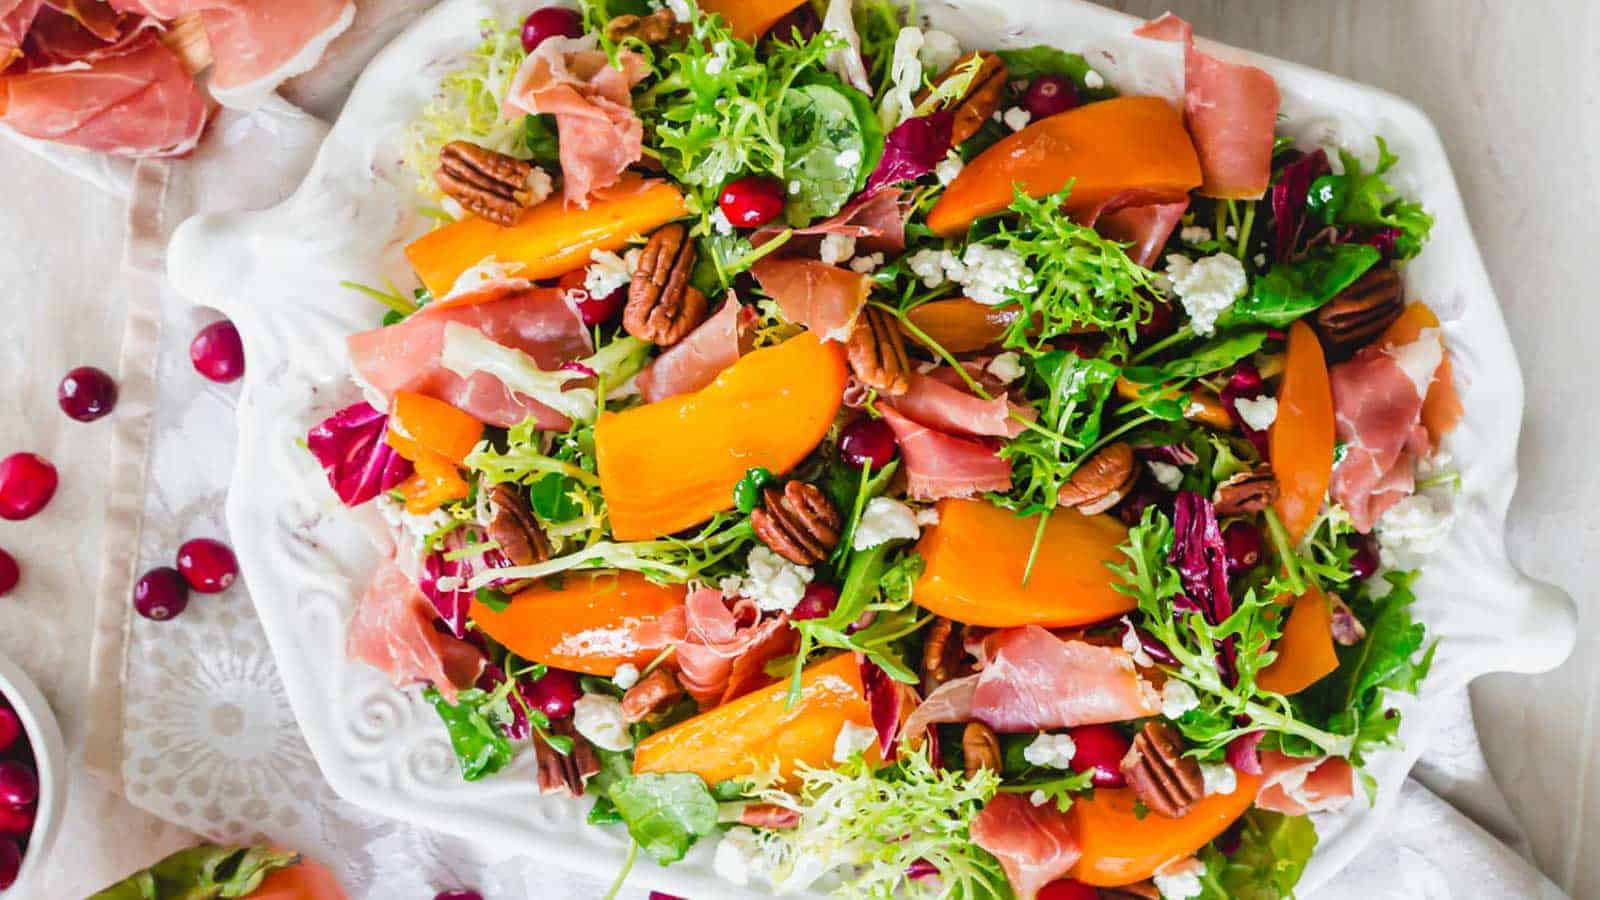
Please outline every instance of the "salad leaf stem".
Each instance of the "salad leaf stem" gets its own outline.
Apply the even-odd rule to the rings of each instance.
[[[618,897],[637,860],[640,845],[637,840],[630,839],[628,851],[621,867],[602,900],[614,900]]]
[[[1287,532],[1276,512],[1269,507],[1264,512],[1271,541],[1278,556],[1284,567],[1291,591],[1298,596],[1306,591],[1306,582],[1300,567],[1297,555],[1291,543]]]
[[[1191,339],[1195,336],[1192,323],[1186,322],[1171,334],[1142,350],[1132,358],[1131,362],[1138,363],[1155,356],[1179,344]]]

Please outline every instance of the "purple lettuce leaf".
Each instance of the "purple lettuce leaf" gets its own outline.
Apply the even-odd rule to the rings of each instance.
[[[508,739],[517,741],[528,740],[533,734],[527,711],[532,705],[527,686],[523,680],[519,679],[516,689],[523,702],[509,702],[512,720],[501,724],[501,730]],[[492,693],[505,683],[507,676],[501,667],[493,663],[486,663],[483,672],[474,686],[488,693]]]
[[[925,116],[908,118],[891,130],[885,138],[884,152],[877,166],[867,180],[862,195],[869,196],[882,187],[903,181],[914,180],[932,171],[945,157],[952,145],[953,111],[941,110]]]
[[[900,684],[896,682],[879,666],[867,659],[861,658],[859,663],[863,689],[869,704],[873,724],[878,736],[880,749],[885,759],[893,759],[899,738],[905,694]]]
[[[1319,149],[1312,153],[1304,155],[1283,167],[1268,193],[1274,220],[1274,256],[1277,261],[1284,261],[1293,255],[1306,218],[1308,192],[1313,181],[1330,170],[1325,150]]]
[[[1233,604],[1228,590],[1226,548],[1213,506],[1209,500],[1194,492],[1180,492],[1176,497],[1174,511],[1174,538],[1169,560],[1179,571],[1185,595],[1175,601],[1175,606],[1182,611],[1200,611],[1210,624],[1217,625],[1233,613]]]
[[[346,506],[358,506],[399,484],[412,475],[412,463],[397,454],[385,441],[389,417],[363,400],[335,413],[309,431],[306,445],[322,466],[334,491]]]
[[[428,552],[423,561],[423,568],[419,578],[419,588],[433,605],[440,619],[455,638],[465,637],[468,612],[475,593],[466,586],[475,571],[467,558],[447,559],[446,555],[467,545],[460,528],[445,537],[440,546]]]

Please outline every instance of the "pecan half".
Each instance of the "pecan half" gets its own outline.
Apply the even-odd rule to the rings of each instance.
[[[1007,82],[1007,70],[1005,64],[996,54],[985,51],[975,51],[981,62],[965,93],[954,106],[951,141],[952,146],[959,145],[979,130],[993,115],[999,107]],[[975,53],[969,53],[959,58],[932,83],[934,88],[965,70]],[[932,87],[918,95],[916,102],[920,105],[930,94]]]
[[[616,16],[606,25],[605,34],[611,42],[619,42],[627,38],[634,38],[648,45],[655,45],[671,39],[687,38],[692,32],[692,26],[687,23],[680,23],[670,9],[662,8],[646,16],[628,14]]]
[[[962,745],[965,773],[970,778],[980,770],[985,768],[998,773],[1001,767],[1001,754],[997,736],[991,728],[981,722],[968,722],[965,727],[962,736]]]
[[[657,230],[650,238],[641,254],[630,285],[623,320],[625,331],[634,336],[665,347],[675,344],[685,337],[707,317],[707,300],[703,293],[688,283],[697,259],[697,253],[684,225],[674,223]]]
[[[814,485],[800,481],[790,481],[783,489],[768,486],[763,492],[763,505],[751,513],[751,524],[758,538],[776,553],[799,565],[814,565],[826,559],[837,544],[843,524],[841,516],[830,500]]]
[[[537,185],[536,170],[531,163],[464,141],[453,141],[443,147],[440,154],[440,163],[434,174],[435,181],[442,191],[474,214],[503,226],[514,225],[524,210],[548,196],[548,186]]]
[[[1263,465],[1251,470],[1237,473],[1218,485],[1212,497],[1217,516],[1232,516],[1260,512],[1275,502],[1279,495],[1279,486],[1270,468]]]
[[[1399,273],[1391,267],[1384,266],[1370,270],[1317,311],[1314,320],[1315,329],[1330,353],[1336,356],[1347,355],[1376,338],[1398,318],[1403,310],[1403,287]]]
[[[1103,448],[1081,464],[1058,493],[1058,506],[1076,508],[1085,515],[1102,513],[1114,506],[1131,492],[1138,479],[1138,472],[1133,449],[1128,443],[1118,442]]]
[[[621,707],[624,720],[629,723],[639,722],[651,715],[665,710],[684,695],[684,690],[670,671],[663,668],[658,668],[626,690],[621,702]]]
[[[888,396],[900,396],[908,389],[910,365],[907,355],[905,338],[898,319],[892,314],[876,307],[868,306],[861,313],[847,343],[847,358],[857,380],[866,386]]]
[[[1204,796],[1204,781],[1199,765],[1194,759],[1183,757],[1183,744],[1175,728],[1163,721],[1148,722],[1134,740],[1132,746],[1121,762],[1121,769],[1140,800],[1155,813],[1171,818],[1181,818],[1192,805]]]
[[[487,498],[489,517],[486,527],[488,538],[497,543],[501,552],[515,565],[532,565],[550,559],[550,547],[548,539],[530,507],[512,484],[497,484],[489,492]]]
[[[921,674],[921,686],[922,692],[925,697],[940,685],[962,674],[963,640],[964,626],[941,616],[934,618],[927,631],[923,646]]]
[[[552,721],[550,729],[551,734],[572,738],[573,746],[571,753],[562,754],[536,733],[533,737],[536,759],[538,788],[543,795],[564,792],[574,797],[583,796],[585,780],[599,772],[600,767],[597,755],[587,740],[576,732],[570,719]]]

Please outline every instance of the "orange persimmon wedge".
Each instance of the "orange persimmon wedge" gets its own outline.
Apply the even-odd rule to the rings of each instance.
[[[392,406],[386,441],[400,456],[415,462],[425,452],[433,452],[461,465],[481,439],[484,426],[477,419],[447,403],[424,395],[403,391],[396,393]]]
[[[701,0],[699,7],[703,13],[714,13],[721,16],[738,39],[754,43],[784,17],[807,1],[805,0]],[[777,35],[784,38],[788,35]]]
[[[1186,419],[1199,422],[1217,430],[1230,431],[1235,427],[1231,417],[1217,394],[1204,387],[1198,387],[1187,390],[1183,414]],[[1126,400],[1138,400],[1149,387],[1119,375],[1115,383],[1115,391]],[[1176,388],[1165,388],[1160,395],[1165,399],[1177,399],[1181,396]]]
[[[1302,691],[1337,669],[1339,664],[1332,635],[1332,618],[1330,605],[1324,594],[1314,585],[1308,585],[1306,592],[1294,599],[1281,635],[1273,647],[1279,655],[1267,668],[1258,673],[1257,684],[1265,689],[1286,695],[1291,695]]]
[[[1298,543],[1317,517],[1331,479],[1335,437],[1334,413],[1330,382],[1322,348],[1313,330],[1303,321],[1296,321],[1290,326],[1282,380],[1277,397],[1278,413],[1268,435],[1270,462],[1281,492],[1274,507],[1292,543]]]
[[[734,505],[733,490],[749,468],[762,467],[780,475],[801,461],[826,435],[840,406],[847,375],[843,347],[805,332],[775,347],[762,348],[743,357],[704,389],[601,417],[595,432],[598,473],[615,538],[626,541],[650,539],[695,525]]]
[[[406,499],[404,504],[406,511],[416,515],[426,515],[438,509],[447,502],[467,497],[470,492],[470,485],[461,475],[455,462],[440,454],[424,448],[414,448],[417,454],[413,460],[414,474],[396,487]]]
[[[1435,444],[1458,424],[1464,410],[1454,383],[1451,359],[1447,350],[1425,397],[1422,412],[1422,422]],[[1422,331],[1429,328],[1440,328],[1441,324],[1435,313],[1425,304],[1419,301],[1408,305],[1401,315],[1378,339],[1379,346],[1401,346],[1415,341]]]
[[[924,302],[912,308],[906,315],[909,322],[940,347],[953,354],[974,352],[999,342],[1006,330],[1019,313],[1016,307],[994,307],[963,297]]]
[[[657,620],[683,604],[688,589],[681,585],[659,586],[638,573],[609,571],[598,573],[568,573],[556,588],[542,584],[519,592],[502,612],[474,600],[469,615],[484,633],[523,658],[554,667],[610,678],[623,663],[641,667],[650,664],[661,648],[641,646],[633,637],[637,627]]]
[[[1057,510],[1049,518],[1030,577],[1022,583],[1039,520],[1035,517],[1023,518],[985,501],[947,499],[938,504],[939,522],[926,531],[916,547],[926,566],[913,591],[916,603],[933,613],[959,622],[990,627],[1040,626],[1064,627],[1100,621],[1134,609],[1136,600],[1112,589],[1114,577],[1104,565],[1122,558],[1117,548],[1126,539],[1127,529],[1110,515],[1086,516],[1072,510]]]
[[[776,761],[780,778],[790,787],[799,762],[817,768],[831,767],[837,736],[846,723],[872,728],[871,714],[854,654],[844,653],[810,666],[802,674],[801,695],[792,708],[785,708],[790,684],[786,679],[712,709],[646,738],[636,747],[634,773],[692,772],[699,775],[710,785],[764,771]],[[876,742],[865,753],[870,764],[881,760]]]
[[[1179,200],[1202,182],[1199,160],[1180,113],[1160,97],[1125,97],[1090,104],[1040,120],[1003,139],[968,163],[929,213],[926,222],[934,233],[948,238],[964,231],[973,220],[1005,210],[1014,200],[1014,185],[1036,199],[1073,185],[1064,209],[1075,216],[1087,213],[1121,192],[1138,191],[1154,199]]]
[[[346,900],[347,895],[331,871],[320,864],[302,857],[300,863],[271,872],[256,890],[247,895],[252,900]]]
[[[517,265],[515,275],[534,280],[556,277],[588,263],[592,250],[619,250],[634,235],[645,234],[686,213],[682,195],[671,183],[630,175],[591,198],[588,208],[568,207],[559,194],[527,210],[516,224],[506,228],[472,215],[426,234],[405,247],[405,254],[425,286],[437,298],[444,298],[463,272],[492,256],[502,264]]]
[[[1237,786],[1231,794],[1212,794],[1195,803],[1183,817],[1174,820],[1151,812],[1141,818],[1135,811],[1137,796],[1131,788],[1097,788],[1092,794],[1076,799],[1069,813],[1075,820],[1082,855],[1069,873],[1071,877],[1092,886],[1113,887],[1135,883],[1151,877],[1160,867],[1191,855],[1222,833],[1250,808],[1259,788],[1261,777],[1237,772]]]

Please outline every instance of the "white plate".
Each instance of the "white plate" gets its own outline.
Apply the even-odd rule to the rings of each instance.
[[[345,335],[375,326],[380,310],[336,284],[343,279],[414,284],[400,248],[427,225],[413,213],[396,139],[442,75],[479,39],[479,21],[498,15],[506,22],[533,5],[529,0],[447,0],[400,37],[368,68],[300,191],[276,209],[193,218],[179,229],[170,252],[170,279],[190,300],[222,309],[240,325],[250,363],[239,408],[240,450],[227,510],[230,530],[306,739],[333,788],[349,800],[395,817],[606,876],[616,870],[627,844],[620,832],[583,826],[583,802],[537,797],[528,753],[507,772],[476,784],[462,783],[438,718],[414,696],[394,689],[376,670],[343,661],[343,629],[355,595],[377,560],[360,527],[340,508],[299,439],[326,413],[357,398],[346,376]],[[1532,672],[1549,669],[1566,657],[1575,635],[1571,599],[1514,571],[1506,558],[1503,522],[1515,481],[1515,451],[1524,397],[1517,363],[1437,133],[1416,107],[1386,93],[1286,62],[1251,56],[1276,77],[1284,95],[1284,126],[1301,139],[1372,153],[1372,135],[1384,135],[1402,160],[1395,179],[1438,218],[1428,249],[1406,269],[1410,295],[1427,300],[1442,316],[1467,414],[1452,442],[1464,482],[1456,528],[1419,583],[1419,613],[1442,644],[1420,700],[1404,702],[1403,748],[1373,761],[1380,799],[1319,820],[1322,843],[1302,886],[1309,893],[1373,838],[1434,725],[1430,698],[1449,693],[1487,671]],[[1135,19],[1085,3],[1056,0],[1046,18],[1030,0],[932,0],[922,5],[937,24],[978,48],[1047,43],[1084,53],[1124,93],[1180,94],[1180,48],[1131,37]],[[700,845],[686,862],[661,871],[641,864],[634,881],[698,898],[739,894],[709,872],[710,847]]]
[[[45,864],[64,814],[67,788],[67,759],[63,740],[56,718],[44,695],[21,667],[7,657],[0,655],[0,693],[17,714],[31,748],[40,785],[33,828],[17,879],[10,891],[0,891],[0,897],[23,896],[22,892]]]

